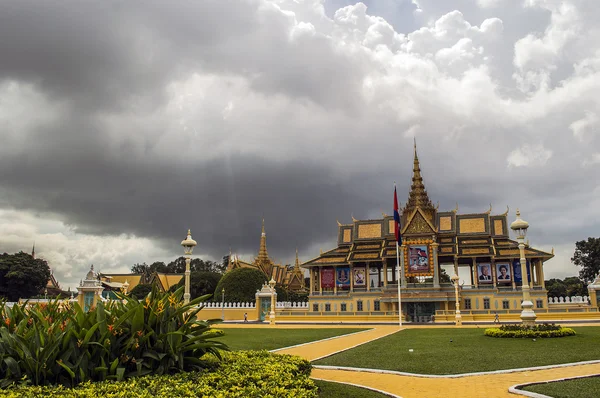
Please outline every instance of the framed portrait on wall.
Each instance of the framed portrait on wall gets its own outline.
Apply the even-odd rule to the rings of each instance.
[[[510,269],[511,268],[509,263],[497,263],[496,266],[496,271],[497,279],[498,283],[510,283],[512,282],[512,278],[511,274]]]
[[[354,282],[354,286],[365,286],[366,284],[366,272],[365,268],[354,268],[353,271]]]
[[[489,263],[482,263],[477,265],[478,273],[478,280],[480,284],[488,283],[492,283],[492,277],[491,264]]]
[[[413,273],[424,272],[429,272],[429,262],[428,249],[427,245],[411,245],[408,249],[408,259],[409,263],[408,268],[409,272]]]

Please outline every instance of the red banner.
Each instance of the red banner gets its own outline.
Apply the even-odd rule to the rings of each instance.
[[[324,288],[334,288],[335,284],[335,275],[334,268],[328,267],[326,268],[321,268],[321,287]]]

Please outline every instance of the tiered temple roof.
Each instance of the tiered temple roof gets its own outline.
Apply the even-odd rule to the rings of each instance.
[[[293,291],[299,291],[305,289],[304,275],[298,259],[298,253],[296,250],[296,261],[294,267],[289,270],[285,265],[277,264],[269,257],[267,247],[264,220],[262,222],[261,235],[258,255],[251,264],[242,260],[236,255],[230,253],[227,271],[237,268],[253,268],[261,270],[269,280],[274,279],[277,285],[285,287]]]
[[[406,205],[402,209],[402,238],[418,243],[419,239],[436,241],[438,245],[438,255],[441,261],[448,261],[451,257],[466,258],[489,256],[498,259],[507,259],[519,257],[518,243],[509,237],[509,225],[507,221],[508,209],[506,213],[491,215],[492,207],[487,212],[472,214],[457,214],[458,206],[454,210],[438,213],[438,206],[433,206],[425,188],[415,143],[412,182]],[[355,220],[348,224],[338,223],[338,246],[303,264],[306,268],[326,266],[348,266],[353,263],[364,262],[379,262],[396,257],[396,246],[393,216],[384,215],[382,219]],[[544,262],[555,255],[527,246],[525,252],[527,258],[541,258]]]

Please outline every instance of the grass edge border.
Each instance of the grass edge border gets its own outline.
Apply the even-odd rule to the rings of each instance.
[[[327,382],[336,383],[346,385],[348,385],[369,390],[380,393],[386,396],[388,396],[394,398],[402,398],[401,396],[393,394],[389,392],[371,387],[361,385],[357,384],[338,381],[325,379],[311,376],[310,378],[314,380],[317,380]]]
[[[550,365],[545,365],[536,367],[507,369],[492,371],[457,374],[435,375],[404,372],[380,369],[364,368],[348,367],[324,365],[312,365],[313,368],[325,370],[336,370],[362,372],[389,374],[404,376],[427,378],[459,378],[464,377],[511,373],[529,371],[544,370],[558,368],[591,364],[599,364],[600,360],[592,360],[586,361]]]
[[[595,377],[600,377],[600,374],[595,374],[593,375],[573,376],[569,377],[554,379],[538,382],[533,382],[517,384],[509,387],[509,392],[515,394],[533,398],[553,398],[546,395],[523,390],[522,387],[541,384],[546,384],[556,382]]]
[[[353,335],[367,332],[372,330],[375,328],[367,328],[364,330],[362,330],[345,334],[338,335],[322,339],[294,345],[286,347],[279,348],[271,350],[267,350],[272,353],[276,353],[279,351],[295,348],[307,345],[326,341],[344,337]]]

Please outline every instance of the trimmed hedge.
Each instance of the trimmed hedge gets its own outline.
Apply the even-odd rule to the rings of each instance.
[[[181,373],[173,375],[146,376],[120,381],[86,382],[74,388],[67,388],[63,386],[36,386],[18,387],[8,390],[0,390],[0,397],[12,398],[36,396],[43,396],[47,398],[104,397],[139,397],[144,398],[167,397],[223,397],[242,398],[283,397],[314,398],[318,397],[318,388],[310,379],[311,365],[308,361],[296,356],[273,354],[266,351],[238,351],[225,353],[221,362],[214,359],[207,359],[211,366],[204,371]]]
[[[518,325],[504,325],[499,328],[486,328],[484,334],[489,337],[504,338],[551,338],[572,336],[576,334],[574,330],[570,328],[564,328],[559,325],[542,323],[544,324],[540,324],[531,326]]]

